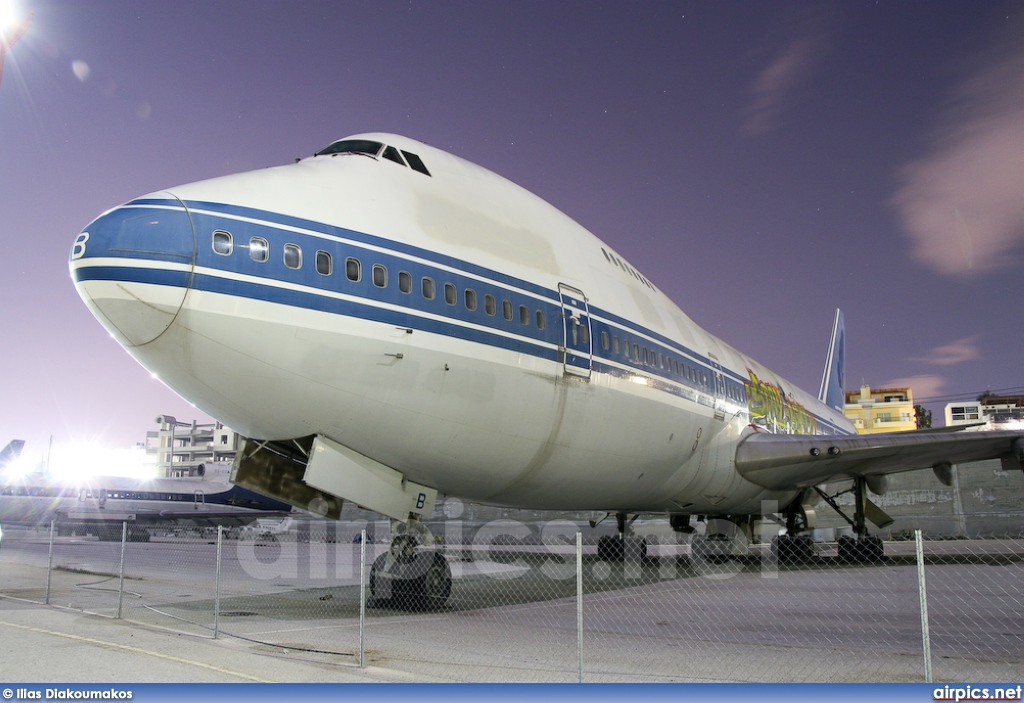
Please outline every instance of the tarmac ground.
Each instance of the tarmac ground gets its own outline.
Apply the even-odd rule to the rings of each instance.
[[[0,680],[33,682],[344,682],[557,681],[583,681],[923,681],[921,618],[913,543],[886,543],[888,559],[881,565],[843,565],[824,546],[816,563],[796,568],[772,566],[758,548],[725,563],[698,565],[686,555],[663,552],[644,562],[608,564],[585,551],[582,610],[577,606],[574,556],[566,550],[511,547],[483,556],[466,549],[448,552],[454,581],[449,605],[433,613],[396,610],[370,602],[360,631],[359,548],[354,544],[240,543],[223,547],[219,592],[215,587],[217,544],[201,539],[167,539],[127,545],[122,589],[119,544],[78,537],[58,537],[50,554],[47,533],[7,530],[0,555]],[[987,541],[930,543],[926,568],[931,642],[936,681],[1020,681],[1024,676],[1024,543]],[[384,545],[367,545],[367,565]]]

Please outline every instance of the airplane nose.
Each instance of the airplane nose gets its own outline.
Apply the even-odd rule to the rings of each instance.
[[[102,215],[87,226],[76,238],[70,256],[71,274],[80,295],[101,323],[125,346],[141,346],[154,341],[170,327],[181,309],[191,284],[196,252],[195,235],[189,213],[184,204],[172,194],[163,192],[132,201]]]

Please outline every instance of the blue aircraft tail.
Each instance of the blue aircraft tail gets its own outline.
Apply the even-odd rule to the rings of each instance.
[[[16,459],[20,456],[24,444],[24,440],[16,440],[11,441],[0,453],[0,467]]]
[[[833,329],[819,395],[819,400],[841,413],[844,409],[845,399],[844,389],[845,361],[845,342],[844,321],[842,311],[837,308],[834,322]]]

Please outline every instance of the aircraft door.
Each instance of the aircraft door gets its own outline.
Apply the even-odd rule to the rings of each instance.
[[[716,356],[709,352],[709,359],[712,367],[713,387],[715,398],[715,411],[714,416],[716,420],[724,420],[726,414],[725,410],[726,392],[725,380],[722,367]]]
[[[563,361],[564,374],[589,379],[591,374],[592,358],[592,337],[588,303],[585,294],[576,288],[560,283],[559,288],[563,322],[563,344],[559,351]]]

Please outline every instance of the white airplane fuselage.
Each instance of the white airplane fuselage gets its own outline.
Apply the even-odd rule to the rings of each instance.
[[[744,479],[734,468],[735,447],[743,435],[758,430],[807,434],[852,434],[847,418],[698,327],[676,305],[608,246],[542,199],[479,166],[396,134],[369,134],[345,139],[383,145],[376,155],[354,151],[314,156],[289,165],[202,181],[141,197],[104,214],[78,235],[70,264],[77,288],[95,315],[139,362],[194,405],[248,437],[273,440],[319,435],[443,493],[485,503],[542,509],[721,514],[759,514],[762,500],[792,501],[798,491],[771,491]]]
[[[0,523],[27,526],[45,525],[52,521],[78,523],[118,523],[125,521],[142,524],[175,523],[206,525],[225,524],[245,524],[261,516],[289,513],[289,506],[237,487],[228,482],[228,471],[214,469],[201,478],[159,478],[145,479],[97,476],[77,481],[61,480],[45,474],[33,473],[15,478],[0,477]]]

